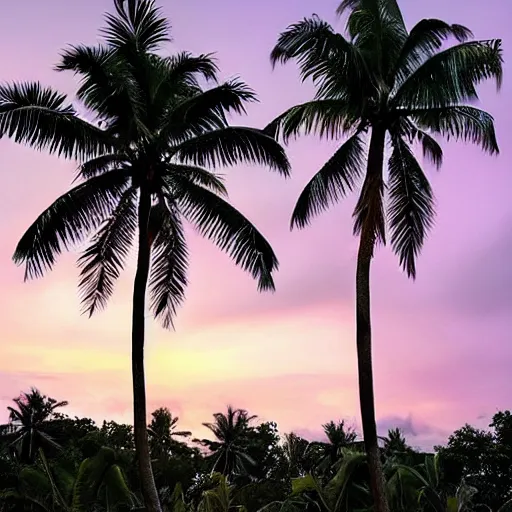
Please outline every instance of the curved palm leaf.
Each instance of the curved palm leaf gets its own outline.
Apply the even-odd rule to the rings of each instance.
[[[178,174],[184,178],[186,178],[197,184],[209,189],[218,194],[227,197],[228,193],[224,181],[223,177],[218,175],[203,168],[194,166],[174,164],[166,164],[166,170],[171,176],[174,174]]]
[[[80,86],[76,94],[78,99],[83,102],[85,106],[95,112],[97,118],[103,121],[109,120],[109,127],[115,126],[113,120],[117,120],[119,126],[121,118],[124,124],[129,126],[133,125],[133,118],[138,119],[142,108],[139,90],[130,79],[130,71],[126,64],[111,47],[100,46],[92,47],[80,45],[68,48],[61,56],[61,61],[55,68],[59,71],[71,70],[76,74],[80,75]]]
[[[363,172],[364,154],[364,145],[358,132],[347,140],[306,186],[300,195],[292,215],[291,226],[302,228],[309,224],[312,218],[328,208],[331,204],[335,203],[351,191]]]
[[[114,290],[114,285],[124,267],[125,262],[133,242],[137,226],[136,190],[130,187],[124,194],[104,225],[94,237],[91,244],[78,260],[78,264],[81,269],[79,287],[82,304],[86,313],[90,316],[97,310],[105,307]]]
[[[455,106],[433,109],[413,109],[407,113],[415,120],[419,127],[427,129],[434,133],[442,135],[449,139],[452,137],[457,140],[461,140],[480,145],[483,150],[491,154],[499,153],[499,149],[494,128],[494,120],[492,116],[486,112],[474,107],[468,106]]]
[[[434,198],[429,182],[407,144],[401,138],[395,137],[393,141],[393,152],[389,160],[389,220],[391,232],[391,241],[393,249],[399,257],[400,263],[410,277],[415,278],[416,274],[415,260],[420,251],[426,236],[433,224],[434,214]]]
[[[156,319],[160,321],[165,329],[173,327],[173,319],[179,306],[185,301],[185,289],[188,283],[187,275],[189,255],[181,221],[177,215],[172,213],[168,205],[160,201],[152,210],[153,221],[151,226],[155,233],[152,248],[152,257],[149,287],[151,298],[150,307]]]
[[[222,250],[228,253],[241,268],[249,272],[258,282],[258,290],[275,290],[272,273],[278,269],[278,261],[269,243],[251,223],[236,209],[217,195],[202,187],[180,177],[172,176],[172,185],[177,187],[176,198],[180,209],[187,219],[195,225],[201,234],[211,240]]]
[[[7,135],[16,142],[27,144],[39,150],[45,149],[60,156],[81,160],[92,157],[109,150],[112,146],[112,142],[105,132],[78,117],[72,106],[66,103],[66,96],[34,82],[30,82],[18,84],[6,84],[0,85],[0,136]]]
[[[466,42],[449,48],[432,56],[413,72],[398,89],[391,102],[398,107],[413,108],[441,108],[458,104],[478,98],[476,87],[482,81],[491,78],[495,78],[498,88],[501,84],[503,71],[502,66],[503,60],[500,40]]]
[[[78,179],[86,180],[114,169],[119,168],[128,161],[128,156],[122,153],[114,153],[110,154],[104,154],[95,158],[86,161],[79,166],[75,180],[80,180]]]
[[[238,80],[232,80],[221,85],[186,99],[170,111],[163,122],[161,138],[179,140],[184,140],[193,135],[199,135],[210,130],[220,129],[226,127],[228,123],[225,114],[232,112],[239,114],[245,113],[245,102],[257,101],[255,93],[244,83]]]
[[[253,128],[239,127],[228,127],[223,129],[211,131],[184,142],[174,148],[174,155],[181,160],[190,162],[200,166],[208,166],[215,168],[220,165],[227,166],[242,163],[259,163],[279,172],[285,176],[289,176],[290,165],[283,149],[276,141],[261,131]]]
[[[265,127],[264,132],[276,139],[282,137],[284,143],[288,143],[289,139],[298,137],[301,133],[305,134],[316,133],[321,137],[336,139],[354,127],[358,119],[357,113],[351,111],[351,105],[345,101],[338,99],[323,99],[304,103],[293,107],[289,109]]]
[[[13,258],[17,265],[25,263],[25,279],[39,277],[52,268],[57,256],[65,249],[69,249],[71,245],[82,241],[90,232],[98,227],[106,219],[117,203],[128,184],[128,177],[125,171],[115,170],[91,179],[75,187],[56,200],[48,209],[44,211],[28,229],[18,243]]]
[[[341,34],[336,33],[330,25],[322,20],[316,15],[311,18],[306,18],[300,22],[289,26],[279,37],[278,41],[271,53],[271,62],[274,67],[277,62],[284,63],[292,59],[296,59],[301,71],[301,78],[304,82],[308,78],[312,78],[318,89],[316,97],[321,98],[325,96],[338,97],[345,95],[351,96],[357,93],[361,94],[361,87],[364,83],[362,77],[367,75],[366,65],[358,49],[344,38]]]
[[[433,55],[441,48],[444,41],[451,37],[462,43],[466,41],[473,36],[472,32],[467,28],[463,26],[455,24],[451,25],[441,20],[435,19],[424,19],[419,22],[412,28],[408,37],[403,46],[394,70],[394,86],[397,87],[401,85],[406,77]]]

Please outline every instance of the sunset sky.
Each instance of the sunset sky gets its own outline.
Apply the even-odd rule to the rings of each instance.
[[[276,420],[283,432],[294,430],[308,437],[318,437],[323,422],[344,418],[352,425],[359,425],[354,330],[354,278],[357,241],[352,235],[352,197],[315,221],[309,230],[289,232],[289,217],[300,190],[336,147],[311,137],[289,144],[294,177],[288,182],[260,167],[226,169],[231,201],[253,220],[274,246],[281,263],[276,294],[258,295],[256,284],[216,248],[190,231],[191,269],[187,303],[179,313],[176,332],[166,332],[150,320],[147,335],[148,407],[167,406],[180,417],[181,426],[201,434],[200,424],[229,403],[248,409],[263,420]],[[512,167],[512,86],[506,65],[504,85],[498,96],[493,83],[482,86],[482,106],[495,116],[501,156],[489,157],[475,147],[445,143],[445,163],[440,173],[426,166],[437,196],[438,220],[419,261],[417,282],[407,281],[389,247],[377,250],[372,275],[377,416],[381,433],[394,426],[403,427],[411,444],[426,447],[445,441],[449,433],[466,422],[485,427],[496,410],[512,407],[510,399],[512,356]],[[0,421],[7,420],[6,406],[19,392],[33,386],[60,400],[69,400],[68,414],[131,422],[130,347],[130,305],[133,264],[126,271],[107,310],[90,319],[80,315],[74,254],[64,256],[54,271],[41,280],[23,284],[23,272],[10,259],[18,239],[36,216],[70,185],[75,165],[4,140],[0,141],[0,282],[1,292],[0,325]],[[174,0],[159,0],[172,24],[174,41],[170,51],[216,52],[223,79],[238,75],[257,91],[261,102],[236,122],[261,127],[286,108],[312,97],[312,86],[300,84],[294,64],[272,71],[268,57],[279,32],[292,23],[315,12],[342,30],[342,25],[334,16],[337,0]],[[38,80],[72,95],[76,85],[73,76],[51,71],[66,44],[96,43],[104,11],[112,9],[112,0],[25,0],[4,3],[0,20],[0,80]],[[512,4],[509,0],[400,0],[408,26],[427,16],[469,26],[478,39],[503,38],[505,60],[512,59],[510,28]]]

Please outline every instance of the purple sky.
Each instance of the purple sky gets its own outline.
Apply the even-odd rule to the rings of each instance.
[[[180,315],[176,333],[168,333],[151,324],[148,334],[148,393],[152,406],[167,405],[180,415],[183,426],[197,431],[200,424],[229,401],[267,419],[276,419],[282,427],[316,435],[322,422],[343,417],[358,424],[353,321],[354,275],[357,241],[351,236],[353,197],[317,220],[309,230],[288,232],[291,209],[302,187],[332,152],[335,145],[310,138],[291,143],[289,150],[294,176],[288,183],[262,169],[228,169],[231,201],[248,215],[273,243],[281,262],[276,295],[257,295],[254,284],[208,243],[191,234],[192,265],[189,298]],[[446,433],[468,421],[483,427],[496,410],[510,407],[512,280],[512,206],[508,198],[512,189],[510,112],[512,87],[505,67],[504,87],[498,96],[490,83],[481,88],[482,106],[495,116],[501,155],[496,158],[482,154],[479,148],[445,143],[445,163],[440,174],[426,166],[437,196],[438,220],[419,261],[417,282],[408,282],[388,248],[378,250],[372,273],[377,407],[380,427],[404,426],[413,444],[429,446],[446,438]],[[59,399],[70,400],[69,412],[130,421],[129,366],[129,309],[132,268],[128,270],[109,309],[90,321],[80,316],[76,290],[77,277],[72,257],[66,257],[53,273],[37,283],[22,284],[22,273],[9,260],[18,238],[39,212],[68,187],[74,165],[4,141],[0,142],[0,167],[3,179],[0,201],[0,285],[2,289],[2,343],[0,347],[0,419],[4,418],[4,406],[21,390],[35,385]],[[188,0],[179,2],[159,1],[173,24],[174,49],[217,53],[223,79],[238,75],[257,91],[262,103],[250,107],[249,116],[236,122],[261,127],[286,108],[311,97],[312,87],[300,84],[293,64],[272,72],[268,56],[279,32],[289,24],[315,12],[342,29],[334,14],[337,1],[290,0],[253,2]],[[72,94],[75,88],[73,77],[51,71],[61,49],[71,43],[95,43],[104,11],[111,9],[111,0],[90,0],[86,2],[24,0],[5,4],[0,21],[1,80],[38,80]],[[402,0],[400,4],[409,27],[424,16],[467,25],[478,39],[503,38],[505,61],[510,47],[507,28],[512,17],[512,4],[505,0],[476,0]]]

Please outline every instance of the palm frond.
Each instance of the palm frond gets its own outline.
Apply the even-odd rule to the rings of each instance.
[[[406,116],[402,116],[398,121],[392,130],[395,134],[395,136],[405,137],[410,143],[418,142],[422,148],[424,158],[428,160],[439,169],[441,168],[443,157],[443,150],[437,141],[429,134],[421,129],[410,119]]]
[[[198,230],[201,234],[211,240],[222,250],[230,255],[238,266],[252,275],[258,282],[259,291],[275,289],[272,273],[278,269],[278,262],[271,246],[256,228],[235,208],[218,196],[206,189],[187,180],[174,176],[171,185],[177,188],[177,200],[180,209],[185,216]]]
[[[416,268],[415,261],[421,249],[427,234],[432,225],[435,213],[433,192],[427,179],[409,147],[401,138],[392,137],[393,151],[388,163],[389,175],[389,206],[388,215],[391,233],[391,243],[394,251],[399,257],[400,263],[410,278],[416,278]]]
[[[153,206],[151,224],[155,231],[152,247],[152,257],[149,287],[151,298],[150,306],[155,318],[161,322],[162,326],[166,329],[173,327],[173,320],[178,308],[185,300],[185,290],[188,283],[187,276],[189,254],[182,225],[178,215],[172,213],[168,205],[161,201],[157,205]]]
[[[91,316],[96,311],[105,307],[114,290],[114,285],[124,267],[125,262],[133,242],[137,226],[136,190],[130,187],[123,195],[118,204],[106,222],[94,237],[90,245],[79,258],[78,265],[81,269],[79,287],[84,312]]]
[[[365,54],[368,63],[377,76],[386,77],[394,65],[407,38],[408,33],[400,10],[396,0],[342,0],[337,10],[337,14],[342,17],[348,10],[347,29],[353,43]]]
[[[103,152],[108,152],[112,146],[112,142],[105,132],[80,118],[72,106],[66,103],[66,96],[43,86],[35,81],[17,84],[6,84],[0,85],[0,137],[7,136],[11,138],[16,142],[26,144],[38,150],[47,149],[50,153],[72,159],[81,160],[95,156]]]
[[[312,218],[327,209],[351,191],[363,172],[364,145],[358,133],[348,139],[335,153],[306,186],[300,195],[292,215],[291,226],[302,228],[309,224]]]
[[[126,172],[115,170],[91,179],[75,187],[60,197],[46,210],[42,213],[23,235],[16,248],[13,259],[17,265],[25,263],[25,279],[39,277],[52,268],[58,255],[65,249],[69,249],[72,245],[80,242],[106,219],[127,187],[128,179]]]
[[[275,140],[259,130],[253,128],[239,127],[228,127],[220,130],[215,130],[186,141],[174,148],[174,156],[185,162],[191,162],[196,165],[215,168],[220,165],[227,166],[243,163],[257,163],[268,166],[271,170],[275,170],[287,177],[290,172],[290,165],[284,150]]]
[[[394,86],[399,87],[408,76],[418,67],[437,52],[448,38],[452,37],[461,43],[465,42],[473,36],[472,32],[467,28],[463,26],[455,24],[451,25],[441,20],[435,19],[423,19],[412,28],[408,37],[404,44],[394,70]]]
[[[114,0],[115,14],[106,13],[107,26],[102,31],[106,40],[112,47],[126,51],[144,53],[157,51],[163,43],[170,41],[170,26],[167,19],[163,16],[160,8],[156,7],[154,0]]]
[[[413,118],[419,127],[441,135],[448,139],[452,138],[478,144],[485,151],[491,154],[497,154],[499,151],[494,125],[494,120],[492,116],[486,112],[474,107],[468,106],[454,106],[450,107],[427,109],[416,109],[410,110],[408,114]]]
[[[239,80],[231,80],[221,85],[186,99],[172,108],[162,121],[162,137],[178,140],[184,140],[192,135],[199,135],[207,131],[224,128],[227,124],[226,114],[233,112],[239,114],[245,113],[245,103],[257,101],[255,93],[244,83]]]
[[[277,44],[271,53],[271,61],[274,67],[276,63],[285,63],[294,58],[298,63],[303,81],[310,77],[317,86],[317,98],[330,97],[338,98],[362,93],[361,86],[366,82],[362,78],[367,76],[367,71],[363,57],[357,48],[349,42],[340,34],[336,33],[330,25],[315,15],[311,18],[306,18],[300,22],[289,26],[279,37]]]
[[[478,99],[476,86],[484,80],[493,78],[500,88],[503,73],[502,66],[503,62],[501,46],[501,40],[481,41],[465,42],[438,53],[431,57],[415,70],[403,83],[398,89],[392,100],[392,104],[397,107],[410,108],[440,108]]]
[[[287,144],[290,138],[295,138],[302,134],[316,133],[322,138],[337,139],[346,132],[353,128],[357,120],[357,116],[350,110],[351,106],[344,101],[336,99],[325,99],[321,100],[315,100],[292,107],[285,112],[265,127],[264,132],[276,139],[282,138],[284,143]]]
[[[165,80],[162,83],[163,87],[163,93],[166,94],[170,91],[178,96],[187,90],[199,88],[201,79],[207,82],[216,82],[219,69],[212,54],[201,54],[197,56],[193,56],[190,52],[180,52],[176,54],[161,60],[161,63],[165,71],[164,76]]]
[[[120,153],[112,153],[110,154],[104,154],[95,158],[90,159],[83,163],[78,167],[75,180],[80,180],[78,179],[86,180],[115,169],[120,168],[122,164],[125,164],[128,159],[127,155]]]
[[[79,45],[72,46],[63,52],[60,63],[55,67],[59,71],[71,70],[80,77],[80,86],[77,92],[77,97],[87,107],[96,114],[97,118],[103,122],[107,122],[110,128],[120,123],[133,125],[133,117],[140,115],[141,103],[140,91],[135,87],[131,71],[124,60],[111,48],[100,46],[89,46]]]
[[[212,172],[200,167],[175,164],[171,163],[166,165],[167,172],[171,174],[176,173],[180,175],[184,178],[189,179],[194,183],[203,186],[220,195],[227,197],[228,193],[222,177]]]

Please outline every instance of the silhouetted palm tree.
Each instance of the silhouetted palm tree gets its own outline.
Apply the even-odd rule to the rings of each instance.
[[[20,461],[25,464],[33,462],[40,447],[51,447],[60,449],[59,445],[48,432],[49,425],[57,416],[56,410],[68,405],[67,401],[58,401],[41,394],[37,389],[33,388],[29,393],[23,393],[13,400],[17,407],[8,407],[9,415],[9,423],[1,428],[3,440],[15,449]]]
[[[211,453],[211,457],[213,461],[212,472],[218,472],[228,477],[247,473],[247,465],[255,465],[254,460],[248,455],[247,450],[248,439],[247,436],[248,431],[251,427],[250,424],[257,416],[250,416],[246,410],[238,409],[228,406],[226,413],[214,413],[214,422],[202,424],[214,434],[216,440],[212,441],[207,439],[197,440],[200,444],[208,448]]]
[[[318,463],[318,469],[324,473],[328,473],[333,470],[337,462],[341,459],[344,449],[353,446],[357,438],[357,433],[350,427],[345,427],[345,422],[342,420],[338,422],[330,421],[322,426],[325,434],[327,438],[327,442],[313,442],[310,444],[320,449],[320,459]]]
[[[348,138],[306,186],[299,198],[292,216],[292,226],[304,227],[319,213],[363,183],[354,212],[354,233],[360,236],[356,275],[356,310],[359,387],[363,434],[371,475],[371,485],[377,512],[388,512],[377,440],[373,385],[370,308],[370,268],[376,244],[386,241],[386,223],[391,233],[391,244],[407,274],[414,278],[416,274],[416,259],[434,219],[434,198],[430,184],[412,150],[413,143],[420,143],[426,157],[439,167],[442,161],[442,149],[432,135],[441,135],[479,144],[485,152],[498,153],[492,116],[470,104],[477,99],[476,86],[486,78],[495,78],[500,84],[502,76],[501,40],[467,41],[472,35],[468,28],[434,19],[422,20],[408,32],[396,0],[343,0],[338,9],[338,15],[348,14],[347,37],[335,32],[331,26],[315,16],[291,26],[281,34],[271,56],[273,64],[295,60],[299,64],[302,80],[312,79],[317,90],[314,100],[289,109],[267,127],[267,133],[282,137],[285,142],[299,134],[315,132],[322,137],[335,139]],[[387,165],[387,175],[383,173],[386,142],[390,144],[391,152]],[[459,43],[450,47],[443,46],[449,37]]]
[[[227,194],[222,178],[209,169],[241,163],[259,163],[287,176],[289,164],[283,149],[270,137],[255,129],[228,126],[227,114],[244,112],[245,104],[255,100],[255,94],[241,81],[235,79],[204,91],[200,84],[217,80],[217,66],[209,55],[194,57],[186,52],[162,58],[163,44],[169,40],[168,23],[151,0],[114,0],[115,14],[107,14],[107,25],[103,32],[105,43],[94,47],[74,46],[64,52],[57,70],[70,70],[79,76],[80,84],[76,97],[87,108],[87,118],[97,120],[92,123],[79,116],[63,95],[37,83],[6,85],[0,86],[0,133],[33,147],[82,161],[77,178],[80,183],[58,199],[38,217],[19,242],[13,259],[26,265],[26,278],[39,277],[52,268],[59,253],[87,240],[92,241],[80,258],[80,290],[85,312],[92,314],[107,304],[133,244],[137,243],[137,269],[134,281],[132,319],[132,361],[134,412],[134,437],[145,504],[149,512],[161,511],[151,469],[147,436],[144,355],[146,292],[149,284],[151,313],[166,327],[171,327],[177,308],[184,301],[187,282],[188,252],[183,226],[186,221],[228,254],[257,280],[259,290],[274,289],[273,275],[278,263],[271,246],[252,224],[223,198]]]
[[[160,457],[170,455],[177,442],[173,437],[182,437],[187,438],[191,436],[191,431],[177,431],[176,429],[179,418],[173,417],[168,408],[159,408],[152,413],[152,420],[148,428],[149,442],[152,455]]]

